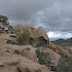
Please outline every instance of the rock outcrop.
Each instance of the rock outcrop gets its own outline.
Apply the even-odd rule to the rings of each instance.
[[[54,71],[55,71],[58,65],[61,58],[60,54],[59,53],[59,52],[65,55],[69,56],[69,53],[63,49],[59,46],[54,45],[52,42],[50,42],[47,34],[43,28],[44,27],[38,27],[36,30],[35,28],[24,25],[19,25],[14,28],[18,29],[22,29],[23,31],[23,28],[28,28],[28,30],[29,30],[31,34],[30,39],[36,38],[40,39],[40,41],[39,39],[40,43],[38,42],[40,46],[38,46],[38,48],[35,48],[31,45],[12,45],[17,43],[16,41],[16,37],[18,37],[14,34],[1,34],[0,37],[0,72],[51,72],[49,68],[48,67],[44,65],[40,65],[38,62],[39,58],[38,60],[39,56],[37,59],[36,51],[38,50],[39,47],[41,53],[42,51],[43,53],[48,55],[49,56],[51,60],[51,64],[50,66],[53,72]],[[56,50],[56,51],[54,50],[55,48]],[[42,54],[41,56],[43,56]],[[44,62],[43,64],[45,64]],[[46,57],[47,59],[47,56]]]
[[[13,53],[6,51],[2,51],[4,52],[0,52],[0,72],[51,72],[49,68],[45,66],[39,64],[27,58],[26,58],[23,56],[17,53]],[[8,47],[6,48],[5,46],[6,50]],[[16,48],[16,47],[15,46],[15,48]]]
[[[65,56],[70,56],[70,53],[61,47],[60,46],[56,46],[59,52],[60,53]]]
[[[47,34],[43,27],[38,27],[37,29],[33,29],[32,32],[32,38],[38,38],[42,37],[49,42],[49,39]]]
[[[25,59],[21,59],[19,62],[18,69],[20,72],[51,72],[48,67],[41,65],[35,63],[29,60]]]
[[[12,39],[16,37],[16,35],[12,34],[14,35],[10,34],[1,34],[0,37],[0,72],[51,72],[49,68],[43,65],[38,64],[38,60],[36,55],[35,48],[34,48],[30,45],[22,45],[24,46],[17,45],[7,44],[8,39],[9,40],[14,40]]]
[[[0,50],[2,51],[0,52],[7,52],[13,54],[17,54],[27,58],[37,63],[38,63],[36,53],[34,48],[30,45],[20,46],[16,45],[12,45],[8,44],[10,45],[6,44],[5,46],[1,46]]]
[[[48,48],[41,47],[40,50],[44,52],[44,53],[48,53],[51,59],[51,67],[55,69],[58,65],[61,58],[61,56],[60,55],[56,53],[52,50]]]
[[[24,30],[22,29],[27,28],[28,28],[28,29],[31,34],[31,38],[43,38],[49,45],[49,39],[47,34],[43,27],[41,27],[41,26],[36,29],[33,27],[28,26],[24,25],[20,25],[20,24],[14,27],[15,30],[18,29]]]

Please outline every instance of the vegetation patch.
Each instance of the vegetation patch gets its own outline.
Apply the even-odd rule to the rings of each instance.
[[[39,47],[36,52],[37,54],[38,60],[39,58],[39,63],[43,65],[50,66],[51,62],[51,61],[50,57],[48,53],[44,53],[43,51],[40,51]]]
[[[29,42],[32,46],[36,47],[37,45],[38,43],[39,45],[39,39],[37,38],[31,38]]]
[[[57,69],[57,72],[72,72],[72,57],[65,57],[67,58],[62,58]]]
[[[56,52],[56,48],[51,45],[47,45],[47,47]]]
[[[15,30],[15,32],[17,36],[17,41],[19,45],[25,45],[29,44],[30,34],[29,30],[27,29],[29,28],[25,28],[21,30],[22,29],[19,29]]]

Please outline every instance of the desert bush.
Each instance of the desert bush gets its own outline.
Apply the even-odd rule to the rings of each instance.
[[[32,40],[33,43],[38,43],[38,38],[33,38],[33,42]]]
[[[59,52],[57,53],[60,55],[62,56],[60,57],[66,58],[68,56],[63,54],[65,53]]]
[[[48,53],[44,53],[43,50],[41,53],[39,47],[37,51],[36,51],[38,59],[39,59],[39,63],[43,65],[43,64],[47,66],[50,66],[51,62],[51,61],[50,57]]]
[[[47,45],[47,47],[56,52],[56,48],[51,45]]]
[[[27,29],[29,28],[23,28],[25,29],[20,30],[22,29],[17,29],[15,32],[17,36],[17,41],[19,45],[24,45],[29,44],[30,34],[29,30]]]
[[[29,42],[29,43],[35,47],[36,47],[39,42],[39,39],[37,38],[31,38]]]
[[[57,72],[72,72],[72,57],[65,57],[67,58],[62,58],[60,62],[58,67]]]

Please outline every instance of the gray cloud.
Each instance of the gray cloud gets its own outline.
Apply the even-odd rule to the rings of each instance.
[[[55,3],[53,7],[46,9],[46,11],[44,11],[44,17],[45,18],[41,19],[41,23],[43,23],[44,24],[47,31],[57,31],[68,32],[72,31],[72,7],[71,9],[72,3],[71,5],[72,1],[71,0],[67,0],[63,2],[58,1]]]
[[[4,13],[8,16],[10,17],[8,18],[20,20],[24,19],[22,20],[27,20],[31,18],[35,13],[51,5],[55,0],[0,0],[0,7],[3,11],[3,13]]]
[[[13,25],[13,26],[17,24],[25,24],[30,25],[35,27],[42,26],[46,29],[47,32],[52,31],[56,31],[67,32],[71,32],[72,30],[71,26],[72,28],[72,0],[0,0],[0,14],[3,14],[8,16],[9,18],[9,22],[10,20],[11,25]]]

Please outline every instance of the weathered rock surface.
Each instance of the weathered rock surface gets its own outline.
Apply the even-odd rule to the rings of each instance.
[[[0,72],[51,72],[48,67],[38,64],[37,58],[35,50],[31,45],[27,45],[21,46],[17,45],[7,44],[7,40],[10,40],[11,38],[9,34],[3,34],[1,35],[0,36]]]
[[[59,62],[61,58],[61,56],[56,53],[52,50],[48,48],[45,48],[41,47],[40,50],[41,50],[45,53],[48,53],[51,59],[51,66],[53,67],[57,67]]]
[[[12,45],[12,44],[7,44],[7,41],[13,38],[12,37],[15,37],[15,35],[12,35],[12,34],[3,34],[0,36],[0,53],[4,53],[7,52],[12,54],[20,54],[21,56],[23,56],[33,61],[36,62],[36,63],[39,62],[37,61],[37,56],[36,56],[35,48],[32,47],[31,45],[24,45],[24,46],[19,46],[19,45]],[[11,37],[11,36],[13,36]]]
[[[20,45],[22,46],[18,45],[13,45],[11,44],[16,44],[16,35],[14,34],[2,34],[0,37],[0,72],[51,72],[48,67],[47,67],[43,65],[38,64],[38,60],[36,55],[35,48],[32,47],[34,46],[28,45]],[[47,34],[43,28],[44,27],[39,27],[36,29],[32,27],[29,27],[25,25],[19,25],[14,28],[21,29],[22,29],[26,27],[28,28],[31,34],[31,39],[33,38],[37,38],[42,39],[43,44],[44,44],[44,42],[46,42],[45,45],[45,47],[44,46],[39,48],[41,52],[43,51],[44,53],[48,53],[50,58],[51,58],[51,66],[53,70],[54,71],[58,65],[61,58],[62,57],[58,54],[56,53],[60,52],[64,54],[65,55],[69,56],[69,53],[60,47],[55,45],[49,41],[48,35]],[[47,44],[52,45],[52,47],[56,48],[57,51],[55,52],[49,48],[46,48],[47,46]],[[43,43],[43,39],[44,41]],[[40,44],[42,44],[41,42]]]
[[[34,61],[32,61],[20,55],[17,55],[18,54],[2,53],[2,54],[0,54],[0,61],[1,63],[0,63],[1,66],[0,66],[0,72],[19,72],[20,71],[20,72],[26,72],[26,70],[28,68],[30,72],[35,72],[39,70],[40,72],[51,72],[49,69],[50,69],[44,66],[40,65],[41,64],[35,63]],[[28,67],[26,68],[26,67]]]
[[[33,29],[32,32],[32,38],[37,38],[42,37],[49,42],[49,39],[47,34],[43,27],[38,27],[37,29]]]
[[[41,65],[35,63],[31,61],[26,59],[23,59],[19,61],[18,70],[21,72],[51,72],[48,67]]]
[[[27,58],[35,62],[39,62],[37,60],[36,51],[35,53],[35,48],[34,48],[30,45],[21,46],[17,45],[7,44],[7,40],[11,40],[9,39],[11,38],[9,34],[6,35],[5,33],[3,36],[3,33],[0,37],[0,53],[7,53],[5,52],[13,54],[18,54]],[[12,36],[12,35],[11,34],[11,36]]]
[[[67,46],[66,49],[72,56],[72,46]]]
[[[18,72],[17,67],[16,67],[18,63],[18,59],[22,57],[20,56],[8,53],[1,53],[0,55],[0,59],[1,65],[4,65],[0,67],[0,72]]]
[[[70,54],[70,53],[61,47],[60,46],[56,46],[59,52],[65,55],[65,56],[69,56]]]
[[[49,39],[47,34],[43,27],[41,27],[41,26],[36,29],[34,27],[30,27],[25,25],[18,25],[14,27],[15,31],[17,29],[21,29],[22,30],[24,28],[28,28],[28,30],[29,30],[31,34],[31,38],[39,38],[43,37],[49,44]]]
[[[37,59],[36,53],[34,48],[30,45],[21,46],[17,45],[6,44],[6,45],[1,47],[0,50],[1,48],[1,52],[7,52],[13,54],[13,53],[18,54],[27,58],[37,63],[38,62]]]

